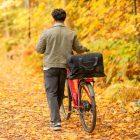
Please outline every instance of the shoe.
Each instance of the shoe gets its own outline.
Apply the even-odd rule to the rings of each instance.
[[[51,129],[55,131],[57,131],[61,130],[61,123],[59,122],[57,123],[52,123],[51,125]]]

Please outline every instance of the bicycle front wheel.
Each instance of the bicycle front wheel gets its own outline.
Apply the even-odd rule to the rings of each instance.
[[[95,129],[96,123],[96,108],[95,97],[94,93],[95,95],[92,85],[90,83],[80,82],[79,87],[79,98],[78,100],[79,112],[81,123],[85,131],[90,133]]]

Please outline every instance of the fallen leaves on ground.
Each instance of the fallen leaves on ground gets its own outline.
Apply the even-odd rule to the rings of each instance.
[[[0,140],[94,140],[92,139],[99,140],[109,140],[113,139],[118,140],[136,140],[140,139],[140,117],[139,110],[135,110],[130,112],[126,111],[123,111],[122,107],[117,103],[112,103],[108,104],[104,99],[100,93],[100,95],[96,94],[97,106],[97,122],[96,129],[90,134],[86,133],[82,128],[80,122],[79,117],[77,113],[73,113],[70,119],[66,121],[67,120],[62,120],[62,131],[58,132],[54,132],[50,130],[49,125],[49,111],[47,103],[46,96],[44,90],[43,79],[43,75],[36,73],[32,73],[33,70],[26,66],[26,68],[22,63],[23,61],[21,57],[11,60],[7,58],[3,55],[1,55],[0,58],[1,65],[0,70]]]

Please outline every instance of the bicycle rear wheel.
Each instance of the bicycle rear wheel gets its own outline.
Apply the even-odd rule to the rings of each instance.
[[[71,101],[72,103],[72,101],[70,89],[68,83],[67,79],[65,85],[65,87],[64,96],[62,104],[60,108],[60,113],[63,118],[67,120],[68,119],[70,118],[72,107]]]
[[[90,133],[95,129],[96,123],[96,107],[95,98],[94,93],[95,95],[92,85],[90,83],[80,82],[79,87],[79,98],[78,100],[79,112],[81,123],[85,131]]]

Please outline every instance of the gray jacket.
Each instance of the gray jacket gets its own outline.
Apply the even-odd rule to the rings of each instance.
[[[79,42],[77,38],[77,36],[75,32],[69,29],[61,23],[56,23],[52,28],[45,30],[42,34],[36,47],[36,51],[39,53],[44,54],[44,64],[43,64],[45,68],[57,67],[60,68],[66,68],[66,61],[68,57],[72,54],[72,50],[76,51],[77,53],[81,53],[87,50],[87,48],[83,47]]]

